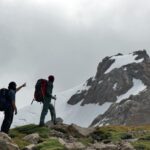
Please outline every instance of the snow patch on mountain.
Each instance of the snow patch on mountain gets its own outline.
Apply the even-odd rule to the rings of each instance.
[[[143,84],[143,82],[141,80],[137,79],[133,79],[133,86],[129,91],[124,94],[117,97],[117,103],[120,103],[123,99],[127,99],[130,95],[136,95],[140,93],[141,91],[145,90],[147,86]]]
[[[81,100],[81,102],[77,104],[72,106],[72,105],[65,104],[67,105],[63,108],[65,109],[63,114],[61,113],[58,115],[62,117],[67,124],[75,123],[76,124],[84,127],[88,127],[93,120],[97,115],[102,114],[109,108],[112,103],[109,103],[107,102],[102,105],[94,104],[87,104],[83,106],[79,105],[83,102]]]
[[[104,81],[101,80],[97,83],[100,84]]]
[[[122,66],[133,63],[139,63],[143,61],[144,59],[143,58],[138,60],[136,60],[137,55],[129,54],[127,55],[121,55],[117,56],[113,56],[109,59],[115,60],[115,62],[106,70],[105,74],[106,74],[112,71],[113,69],[122,67]]]
[[[114,90],[116,90],[118,84],[116,82],[113,87]]]

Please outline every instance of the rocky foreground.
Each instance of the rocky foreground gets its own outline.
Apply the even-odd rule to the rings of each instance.
[[[136,150],[150,150],[150,125],[136,126],[112,126],[84,128],[78,126],[73,124],[72,125],[68,125],[61,123],[54,126],[49,121],[45,127],[41,127],[32,124],[15,128],[11,130],[9,136],[3,133],[0,133],[0,150]]]

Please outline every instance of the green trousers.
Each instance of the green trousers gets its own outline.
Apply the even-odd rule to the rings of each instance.
[[[48,112],[49,109],[51,115],[51,119],[55,125],[56,123],[56,115],[54,106],[51,104],[51,98],[45,98],[44,103],[43,101],[43,106],[40,118],[40,124],[44,124],[45,118]]]

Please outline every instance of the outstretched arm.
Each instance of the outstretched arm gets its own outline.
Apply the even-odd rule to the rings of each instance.
[[[23,84],[16,89],[16,93],[17,92],[22,88],[26,86],[26,83]]]

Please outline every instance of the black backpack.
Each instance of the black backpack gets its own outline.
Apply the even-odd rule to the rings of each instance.
[[[0,111],[4,111],[6,107],[8,99],[8,94],[9,90],[4,88],[3,88],[1,89],[0,90]]]

